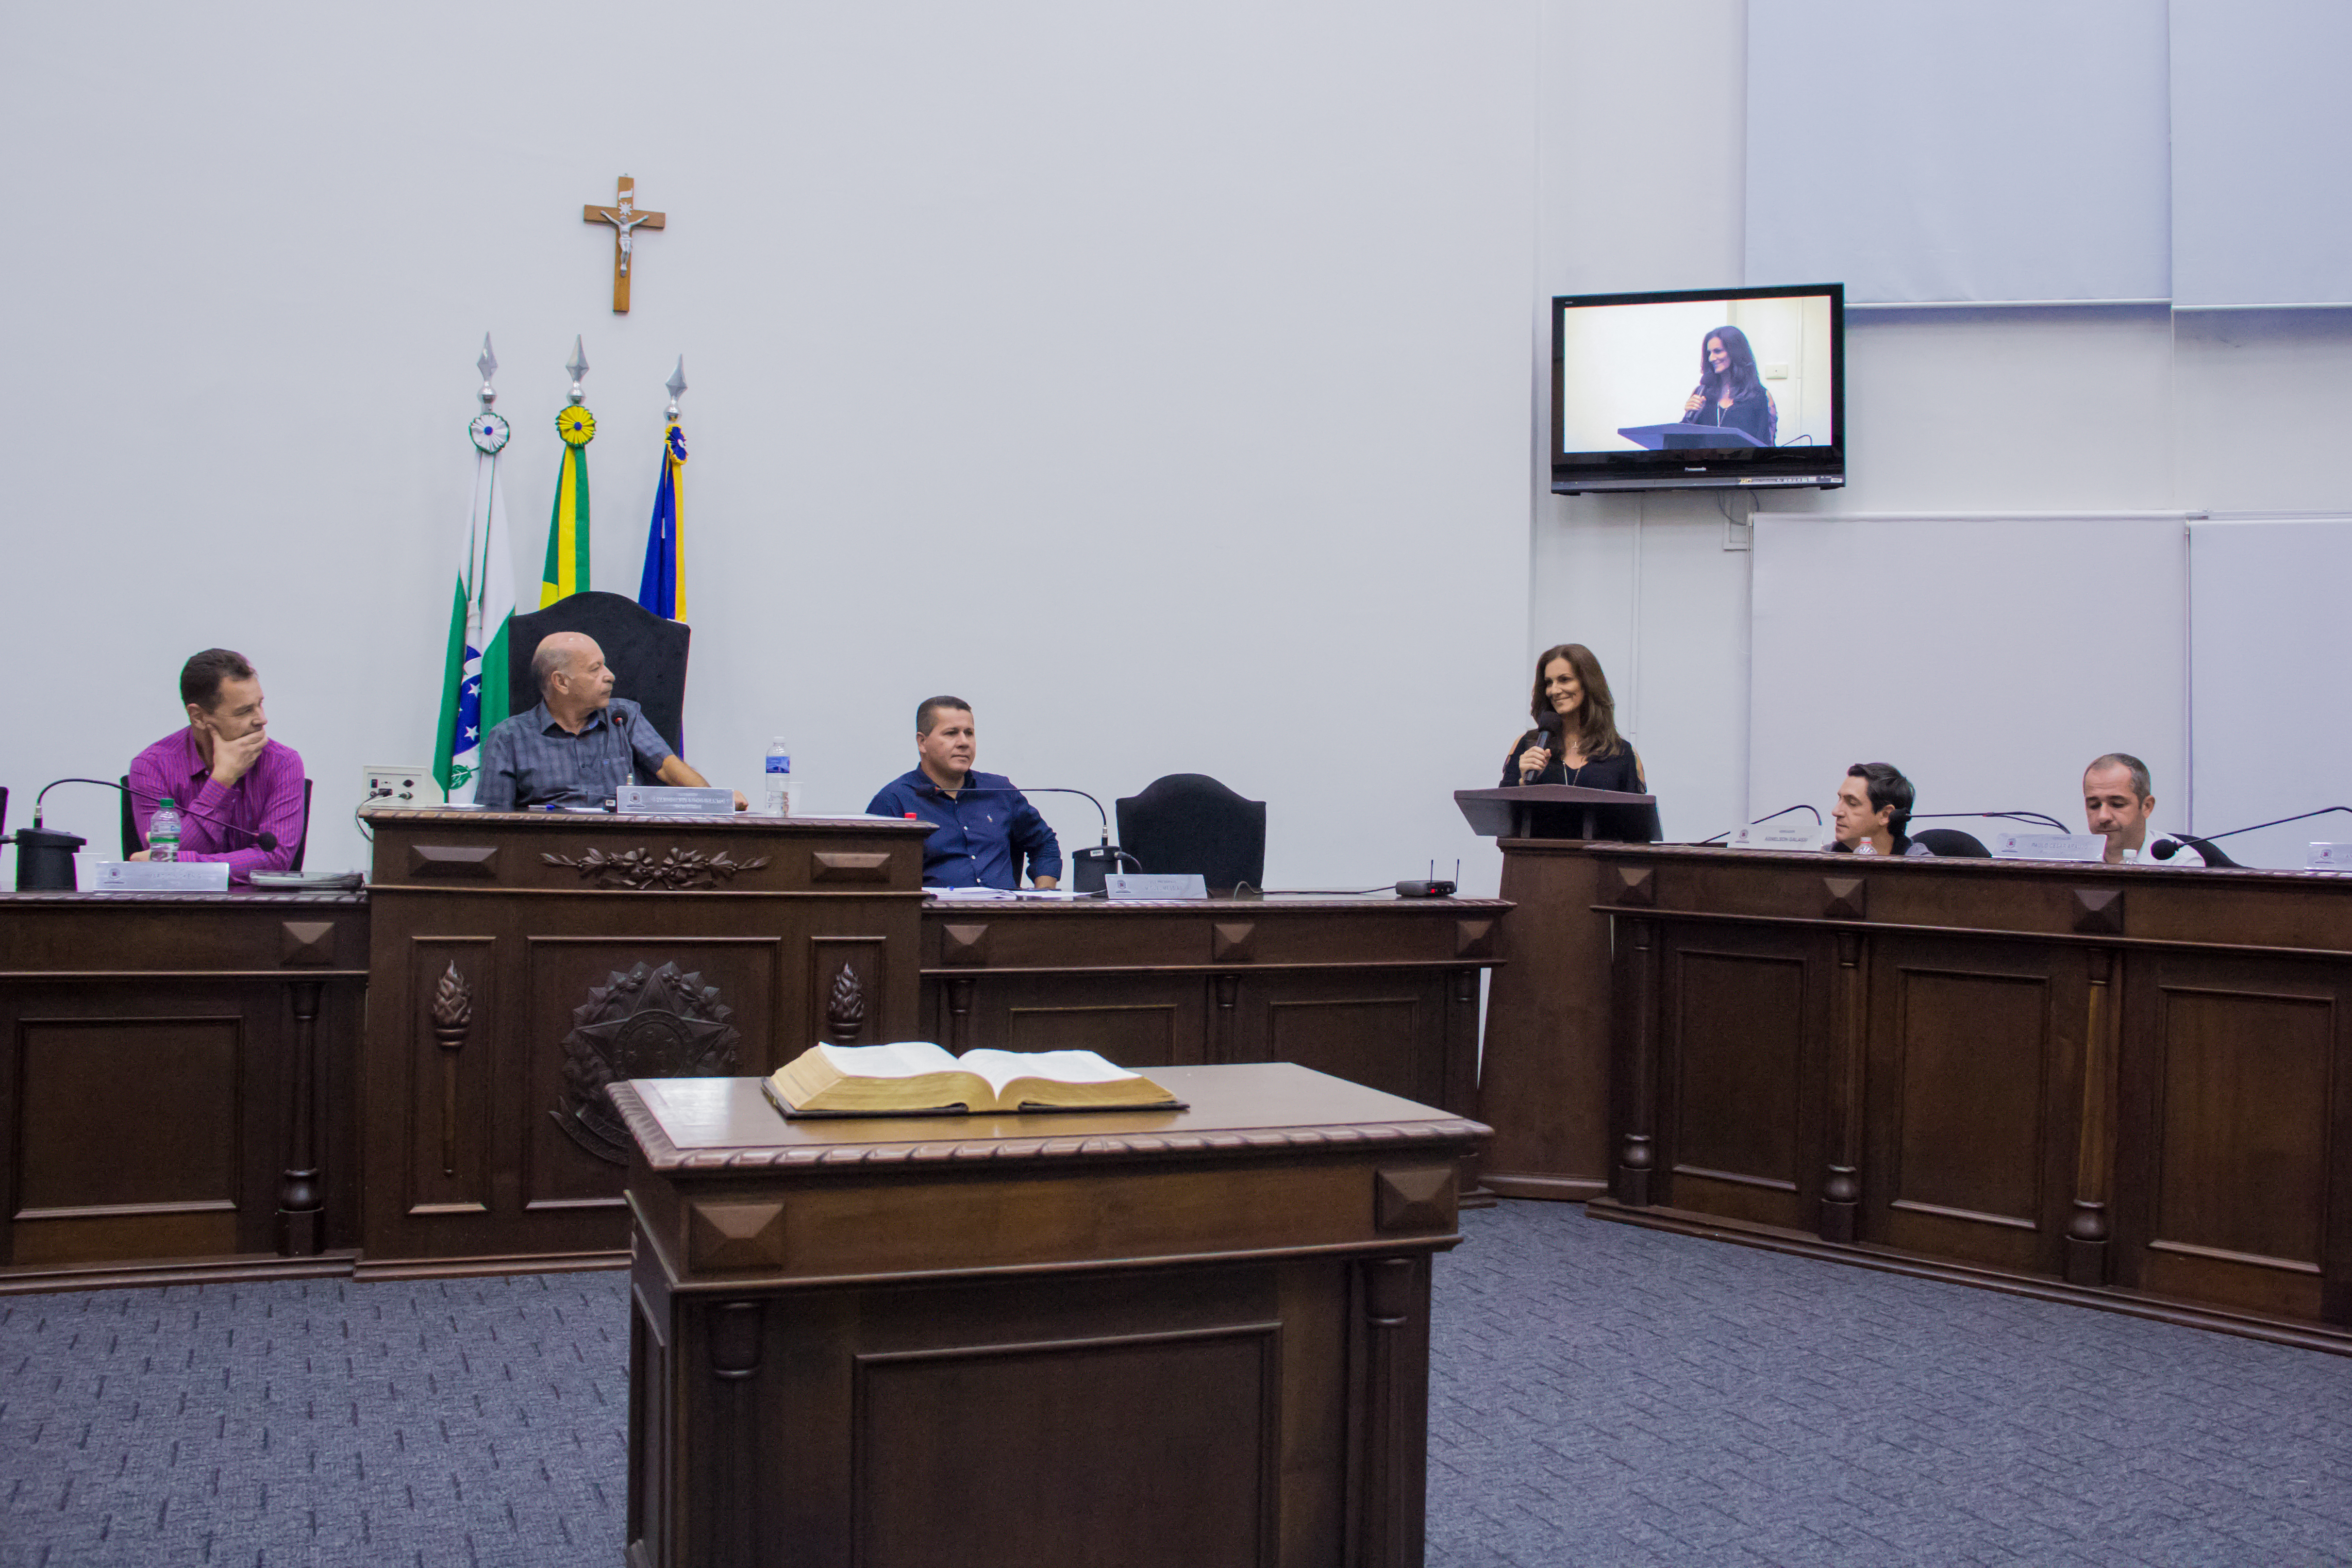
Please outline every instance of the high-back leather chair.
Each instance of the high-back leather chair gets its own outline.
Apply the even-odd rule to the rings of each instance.
[[[541,610],[513,616],[509,637],[509,711],[525,713],[541,700],[530,666],[538,647],[547,636],[559,632],[581,632],[596,641],[615,675],[614,696],[638,703],[651,725],[681,758],[687,754],[681,722],[691,629],[686,624],[664,619],[623,595],[593,590],[573,594]]]
[[[1210,890],[1227,893],[1239,884],[1261,885],[1265,872],[1266,803],[1246,799],[1212,777],[1195,773],[1161,776],[1137,795],[1116,800],[1118,840],[1148,873],[1201,874]]]

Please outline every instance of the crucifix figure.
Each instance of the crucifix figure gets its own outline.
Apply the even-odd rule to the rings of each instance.
[[[614,313],[627,313],[630,308],[630,276],[635,230],[640,227],[656,229],[666,227],[666,215],[659,212],[640,212],[634,206],[635,184],[632,177],[624,174],[619,179],[614,206],[583,205],[583,222],[611,224],[615,231],[615,247],[613,307]]]

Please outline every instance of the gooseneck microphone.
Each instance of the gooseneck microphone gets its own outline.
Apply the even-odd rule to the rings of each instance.
[[[1809,812],[1818,826],[1823,823],[1823,816],[1817,807],[1806,803],[1800,803],[1751,820],[1747,826],[1753,826],[1798,811]],[[1728,829],[1698,842],[1699,846],[1712,845],[1728,838],[1734,829]]]
[[[2215,840],[2338,812],[2352,813],[2352,806],[2331,805],[2282,818],[2248,826],[2203,837],[2182,834],[2172,835],[2149,846],[2147,852],[2151,858],[2168,861],[2175,858],[2180,846],[2196,848],[2210,866],[2221,868],[2236,868],[2239,864],[2213,847]]]
[[[1129,867],[1139,874],[1144,869],[1138,858],[1112,843],[1108,815],[1100,801],[1084,790],[1060,786],[1017,786],[1006,788],[966,785],[956,792],[958,797],[967,794],[1013,794],[1055,793],[1077,795],[1094,805],[1101,820],[1101,845],[1072,850],[1072,888],[1079,891],[1101,891],[1107,875]]]
[[[1544,736],[1543,749],[1556,752],[1560,746],[1564,731],[1563,722],[1558,711],[1546,711],[1536,719],[1536,727]],[[1540,770],[1523,770],[1521,775],[1521,787],[1532,786],[1540,775]]]
[[[267,852],[277,850],[279,842],[274,834],[266,829],[257,831],[231,822],[207,812],[198,811],[191,805],[175,804],[174,809],[183,814],[248,837],[256,847]],[[61,784],[80,783],[116,790],[137,801],[144,800],[139,792],[129,789],[118,782],[89,778],[69,777],[54,780],[37,795],[34,823],[36,830],[41,827],[44,798],[48,790]],[[142,801],[152,805],[159,803],[161,797],[154,801]]]

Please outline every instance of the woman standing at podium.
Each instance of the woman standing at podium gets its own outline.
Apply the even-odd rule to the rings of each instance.
[[[1682,423],[1741,429],[1763,447],[1777,446],[1777,407],[1759,377],[1752,348],[1739,328],[1727,324],[1713,330],[1703,339],[1699,383],[1685,405]]]
[[[1505,788],[1527,783],[1563,784],[1637,794],[1648,793],[1640,761],[1634,750],[1619,736],[1613,721],[1613,702],[1604,673],[1593,653],[1581,644],[1563,644],[1546,650],[1538,659],[1529,715],[1539,721],[1546,713],[1558,715],[1561,743],[1557,752],[1549,748],[1549,738],[1541,727],[1524,731],[1507,760],[1501,784]]]
[[[1554,645],[1538,658],[1529,711],[1539,726],[1522,733],[1505,762],[1501,787],[1528,784],[1559,784],[1633,794],[1649,793],[1639,755],[1616,731],[1613,700],[1598,658],[1582,644]],[[1634,811],[1612,806],[1602,810],[1601,837],[1640,842],[1654,841],[1659,835],[1654,807]],[[1584,811],[1577,806],[1542,806],[1535,809],[1535,837],[1581,837]],[[1547,714],[1556,717],[1560,739],[1555,749],[1540,722]]]

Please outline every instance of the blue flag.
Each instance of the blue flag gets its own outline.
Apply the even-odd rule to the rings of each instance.
[[[637,600],[645,608],[668,620],[687,620],[687,601],[682,578],[679,533],[682,472],[688,455],[681,427],[672,418],[666,432],[661,472],[652,516]]]

